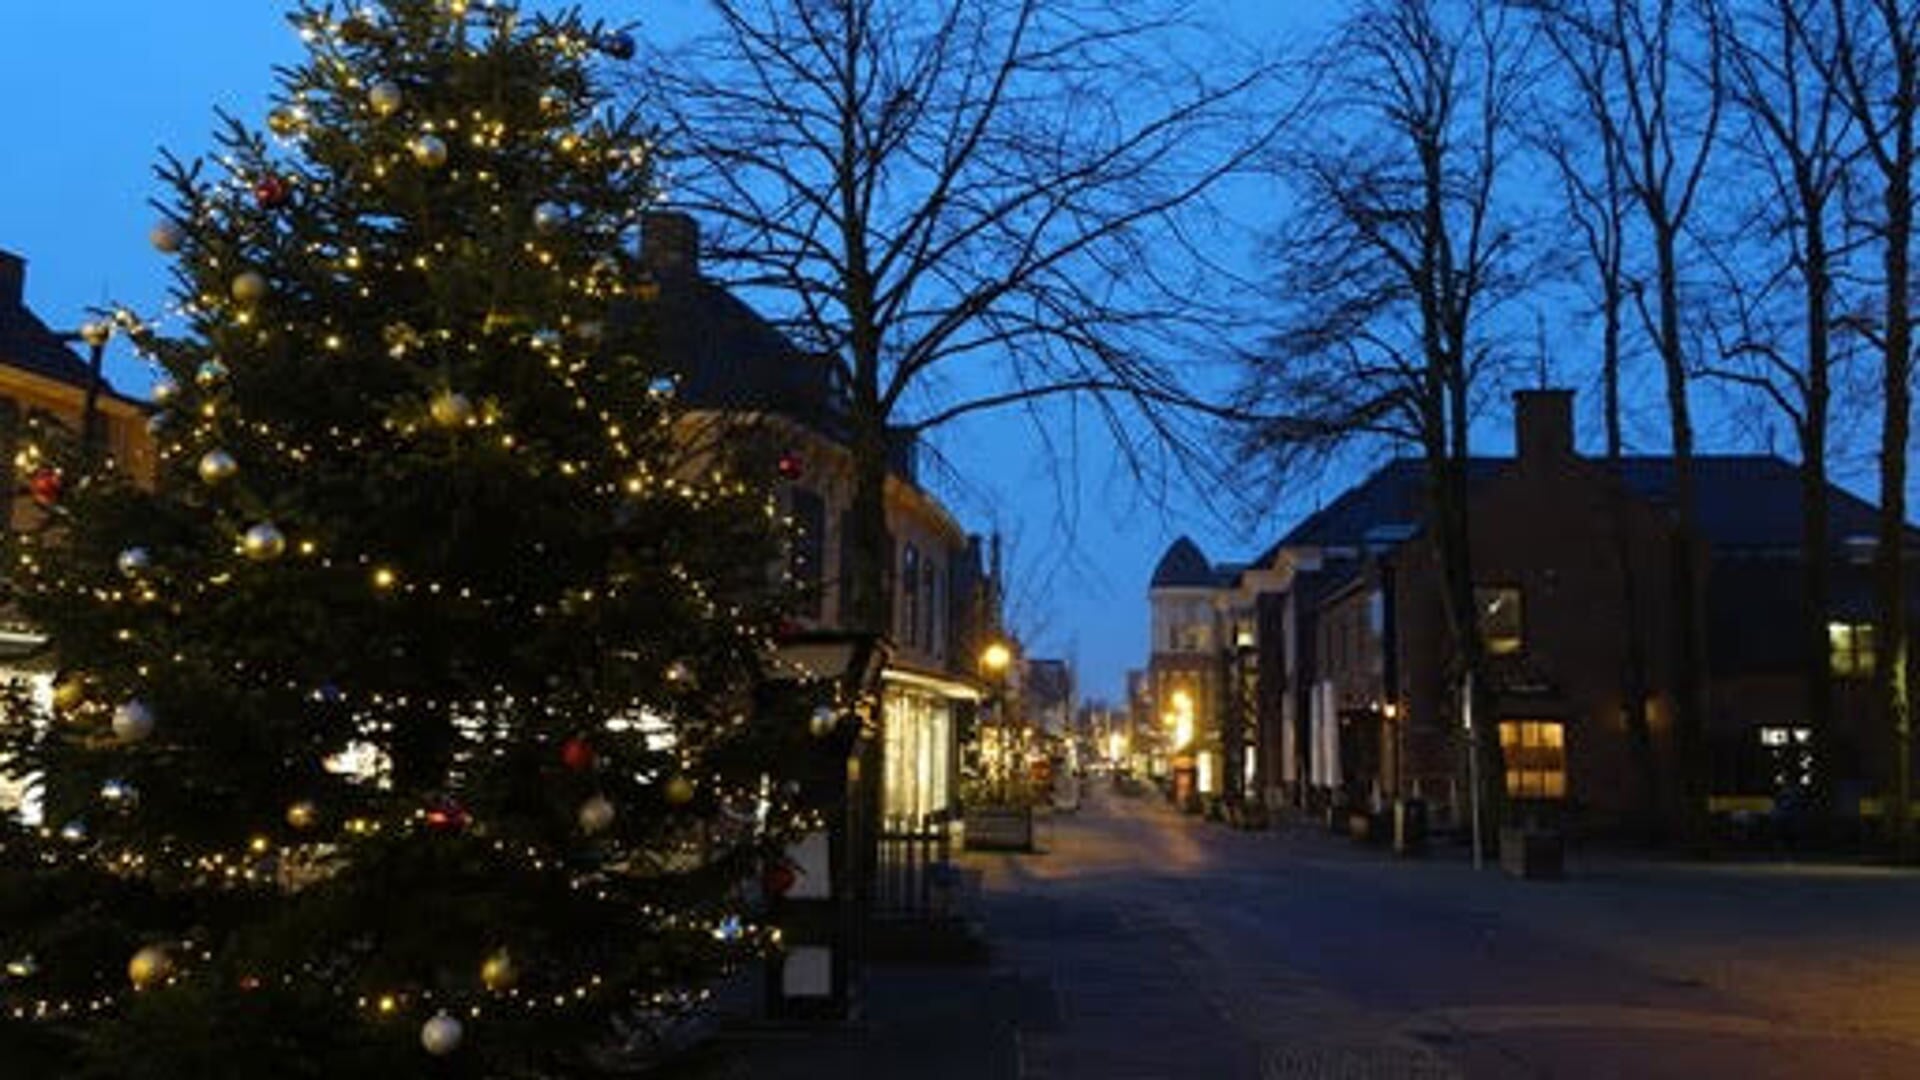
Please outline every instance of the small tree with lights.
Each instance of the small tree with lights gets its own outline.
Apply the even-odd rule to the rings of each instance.
[[[0,842],[0,1056],[37,1076],[565,1076],[626,1063],[638,1030],[699,1000],[717,972],[766,944],[747,884],[808,815],[772,768],[809,729],[753,705],[778,616],[776,515],[752,465],[698,443],[648,342],[648,306],[629,231],[652,196],[644,128],[597,93],[596,68],[632,57],[632,39],[569,14],[538,18],[486,0],[384,0],[370,7],[305,4],[292,17],[309,53],[286,71],[264,133],[229,119],[212,166],[169,160],[156,248],[174,258],[182,329],[139,325],[134,336],[163,372],[154,392],[159,476],[135,482],[44,435],[25,449],[48,526],[15,537],[13,588],[23,611],[48,632],[61,670],[48,701],[13,695],[0,769],[33,779],[36,806]]]

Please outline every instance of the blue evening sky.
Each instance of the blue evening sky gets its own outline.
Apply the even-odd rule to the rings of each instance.
[[[154,216],[146,201],[159,192],[150,170],[163,146],[186,158],[207,150],[217,106],[259,125],[267,108],[274,64],[297,60],[300,46],[275,0],[10,0],[0,10],[0,234],[0,246],[29,258],[27,301],[49,324],[66,329],[84,320],[88,307],[114,301],[149,316],[165,309],[168,268],[145,239]],[[1264,548],[1281,527],[1336,489],[1342,475],[1290,490],[1263,522],[1235,527],[1211,519],[1190,498],[1151,499],[1111,472],[1098,439],[1079,440],[1080,467],[1063,476],[1043,463],[1033,428],[1016,416],[964,423],[936,438],[935,445],[966,482],[943,492],[970,531],[998,530],[1007,537],[1015,624],[1035,654],[1064,656],[1078,662],[1082,694],[1121,699],[1125,669],[1145,664],[1147,643],[1146,582],[1159,555],[1174,537],[1188,532],[1216,559],[1244,559]],[[1283,41],[1339,11],[1335,0],[1215,0],[1216,19],[1242,42]],[[639,33],[666,41],[698,23],[700,0],[587,0],[585,11],[612,21],[643,20]],[[118,388],[144,396],[151,374],[122,347],[109,353],[108,376]],[[1270,190],[1249,190],[1244,213],[1257,216],[1273,204]],[[1492,450],[1506,447],[1503,417],[1487,426]]]

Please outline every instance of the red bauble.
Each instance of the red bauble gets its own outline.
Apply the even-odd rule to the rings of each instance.
[[[276,175],[268,174],[258,181],[254,188],[254,194],[259,205],[266,209],[279,209],[289,202],[292,192],[291,185],[283,178]]]
[[[780,476],[787,480],[797,480],[803,475],[805,467],[804,460],[797,451],[787,451],[780,456],[777,463],[777,469]]]
[[[560,753],[562,763],[569,769],[578,772],[585,771],[593,767],[597,756],[591,745],[584,739],[576,736],[568,739],[563,743]]]
[[[28,490],[33,500],[42,505],[50,505],[58,502],[63,492],[64,478],[59,470],[49,467],[41,467],[30,474],[28,481]]]
[[[797,875],[791,863],[782,861],[769,864],[763,872],[762,881],[763,890],[768,897],[781,897],[786,895],[797,882]]]
[[[424,816],[427,826],[436,831],[449,832],[463,830],[471,821],[471,815],[457,800],[445,799],[430,805],[426,810]]]

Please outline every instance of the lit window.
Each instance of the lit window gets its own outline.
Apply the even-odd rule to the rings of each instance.
[[[1875,661],[1874,627],[1870,624],[1835,623],[1828,623],[1831,671],[1836,676],[1851,678],[1867,678],[1873,674]]]
[[[1523,621],[1521,592],[1518,588],[1508,587],[1476,588],[1474,593],[1479,629],[1485,651],[1490,655],[1510,655],[1520,651],[1523,643]]]
[[[1505,761],[1507,794],[1514,799],[1563,799],[1566,793],[1564,729],[1562,723],[1546,721],[1502,721],[1499,726],[1501,747]]]

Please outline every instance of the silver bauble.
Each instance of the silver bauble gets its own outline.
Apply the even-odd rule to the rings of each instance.
[[[214,449],[205,453],[198,462],[197,471],[201,480],[208,485],[216,485],[231,479],[239,470],[239,465],[230,453],[222,449]]]
[[[409,149],[416,163],[427,169],[437,169],[444,165],[448,158],[448,148],[446,143],[436,136],[430,134],[418,136],[409,143]]]
[[[399,110],[403,102],[404,96],[400,87],[392,81],[380,81],[369,90],[368,100],[376,114],[383,117],[391,116]]]
[[[571,104],[571,97],[564,91],[557,87],[550,87],[542,93],[539,99],[539,104],[542,111],[550,115],[557,115],[565,112]]]
[[[578,821],[582,831],[590,835],[604,831],[612,825],[616,815],[615,806],[603,796],[595,795],[584,802],[578,810]]]
[[[162,376],[154,382],[150,392],[151,398],[155,404],[164,406],[170,404],[178,398],[181,388],[179,383],[170,376]]]
[[[116,738],[123,743],[139,743],[150,737],[155,727],[155,719],[152,710],[143,702],[138,699],[130,699],[116,708],[112,721],[112,729]]]
[[[123,550],[117,557],[116,564],[119,571],[127,577],[137,577],[150,568],[152,559],[148,549],[141,546],[133,546]]]
[[[543,202],[535,207],[532,213],[532,223],[538,231],[546,233],[555,231],[566,223],[567,215],[564,208],[555,203]]]
[[[421,1028],[420,1041],[426,1051],[436,1056],[445,1056],[456,1051],[463,1041],[464,1030],[460,1021],[443,1010],[425,1022]]]
[[[823,738],[833,733],[838,724],[839,716],[831,706],[822,705],[813,710],[809,722],[809,731],[815,738]]]
[[[104,320],[95,320],[83,324],[79,330],[79,335],[82,341],[90,347],[103,347],[112,336],[112,324]]]
[[[269,522],[263,522],[250,527],[242,537],[242,553],[249,559],[256,562],[269,562],[277,559],[284,554],[286,547],[285,537],[276,526]]]
[[[198,368],[195,375],[195,383],[203,389],[211,390],[224,382],[230,373],[228,368],[218,358],[204,361]]]

